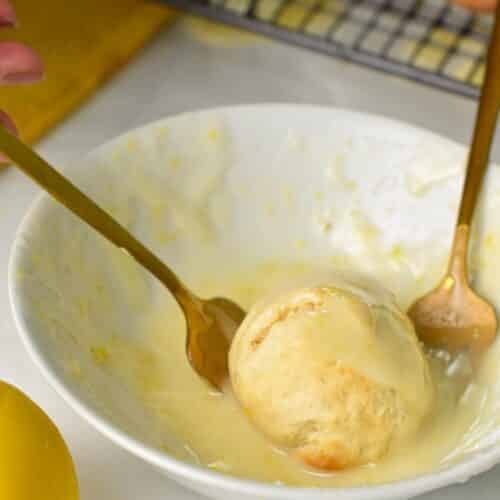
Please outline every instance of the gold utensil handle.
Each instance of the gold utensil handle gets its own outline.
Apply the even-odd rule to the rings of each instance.
[[[57,200],[111,242],[121,249],[125,250],[164,284],[176,298],[179,303],[187,298],[193,298],[173,272],[155,255],[136,239],[123,227],[74,185],[52,167],[42,158],[8,131],[0,124],[0,150],[8,156],[17,166]]]
[[[474,209],[486,170],[488,165],[490,148],[495,132],[500,102],[500,1],[496,11],[496,16],[488,53],[485,78],[477,114],[472,144],[469,156],[462,200],[459,213],[457,225],[470,225]]]

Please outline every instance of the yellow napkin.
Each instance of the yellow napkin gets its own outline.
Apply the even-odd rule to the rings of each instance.
[[[0,40],[17,40],[27,43],[42,56],[46,69],[46,76],[42,82],[29,85],[0,87],[0,108],[8,112],[14,119],[24,140],[32,142],[61,120],[95,90],[103,81],[114,73],[130,59],[154,33],[175,17],[174,12],[153,1],[137,0],[13,0],[12,3],[17,13],[18,27],[12,30],[0,29]]]

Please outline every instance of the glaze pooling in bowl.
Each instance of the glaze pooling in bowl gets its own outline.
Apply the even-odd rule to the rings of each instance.
[[[202,292],[236,290],[238,269],[257,269],[262,262],[320,262],[347,267],[351,262],[382,280],[395,293],[403,307],[438,280],[446,262],[465,156],[463,148],[430,134],[380,118],[343,111],[294,106],[261,106],[223,109],[185,115],[149,125],[107,144],[67,170],[69,175],[181,273],[186,282]],[[21,228],[14,250],[10,276],[11,296],[23,339],[48,378],[71,404],[102,432],[189,487],[217,497],[306,499],[327,498],[332,490],[304,490],[240,480],[192,465],[200,455],[173,431],[165,399],[184,401],[192,396],[188,391],[166,392],[160,381],[176,375],[174,367],[161,362],[165,348],[179,349],[182,324],[176,314],[161,319],[164,330],[153,325],[166,304],[173,307],[166,293],[135,264],[45,197],[32,210]],[[473,423],[461,449],[438,472],[377,487],[336,489],[336,498],[404,498],[466,478],[499,461],[497,419],[485,418]],[[493,218],[500,202],[500,178],[494,168],[489,177],[475,237],[481,244],[472,261],[478,290],[498,305],[500,296],[496,266],[500,237]],[[499,353],[496,345],[486,361],[481,381],[488,391],[467,393],[485,406],[497,404],[493,368]],[[206,264],[224,271],[219,280],[198,270]],[[218,397],[205,390],[207,404]],[[236,292],[251,298],[256,289]],[[215,469],[224,467],[215,457],[211,464]]]

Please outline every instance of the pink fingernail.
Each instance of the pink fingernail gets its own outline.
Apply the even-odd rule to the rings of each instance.
[[[27,83],[39,80],[43,74],[41,71],[28,71],[24,72],[13,73],[7,74],[2,77],[2,82],[9,84],[16,84]]]

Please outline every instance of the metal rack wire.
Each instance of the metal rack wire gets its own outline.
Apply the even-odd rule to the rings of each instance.
[[[378,70],[412,79],[438,88],[470,97],[476,97],[484,75],[486,49],[492,26],[492,18],[486,15],[475,15],[459,7],[453,6],[446,0],[162,0],[167,4],[192,13],[240,27],[286,42],[362,64]]]

